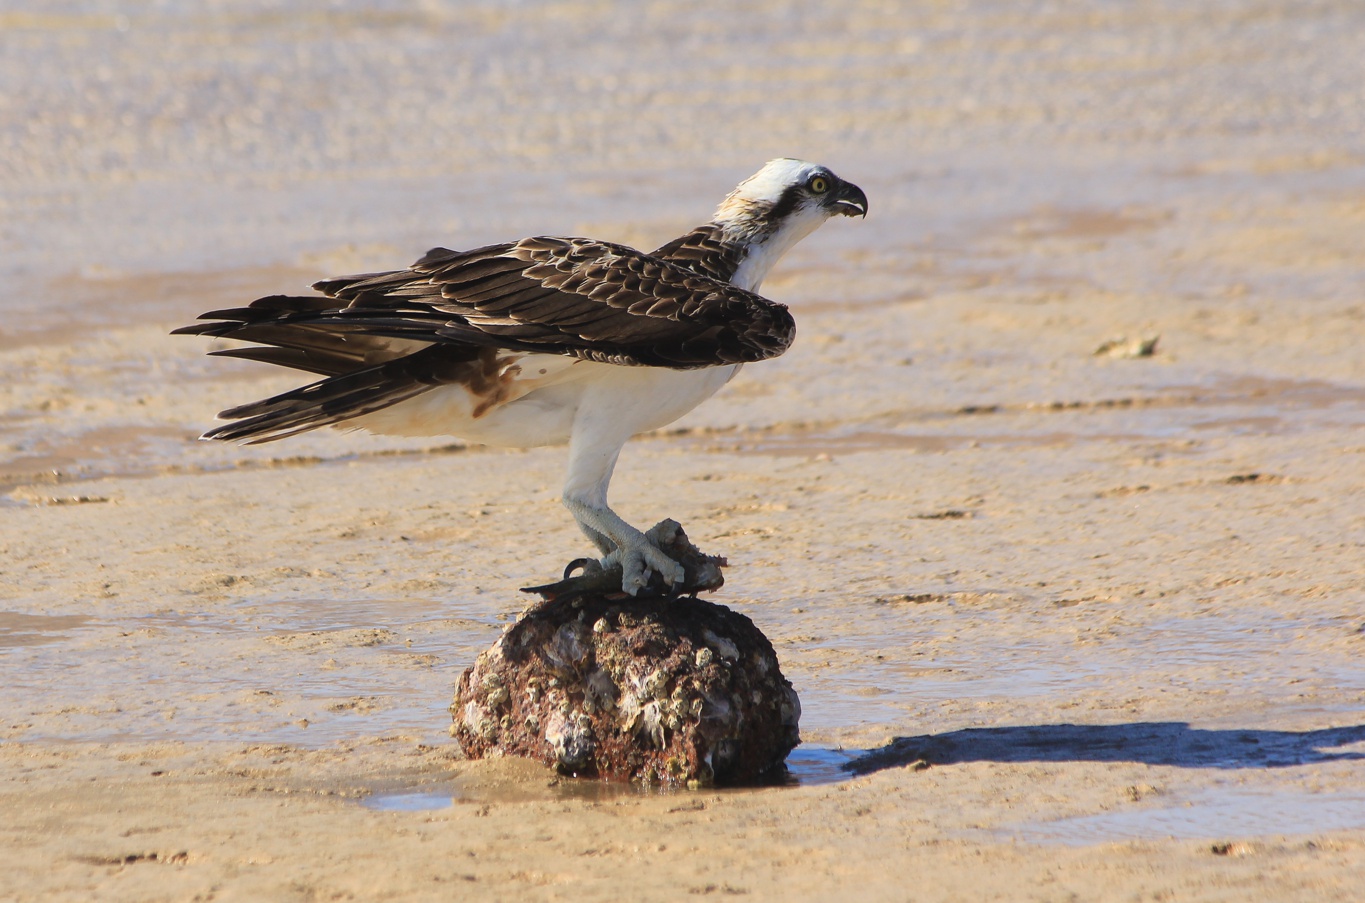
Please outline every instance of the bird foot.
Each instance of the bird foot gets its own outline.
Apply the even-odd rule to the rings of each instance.
[[[567,595],[599,594],[608,596],[641,598],[674,597],[716,590],[725,583],[720,569],[727,564],[723,557],[705,555],[693,546],[677,521],[664,520],[643,534],[645,540],[634,547],[640,556],[636,581],[630,581],[618,549],[599,561],[592,559],[577,559],[566,568],[563,579],[555,583],[523,588],[523,592],[540,594],[548,601]]]
[[[683,566],[662,551],[661,545],[673,543],[682,529],[676,521],[664,520],[642,535],[640,539],[620,546],[602,559],[600,565],[604,570],[619,566],[622,572],[621,589],[629,595],[636,596],[649,585],[653,574],[657,574],[669,591],[674,591],[683,584],[686,575]]]

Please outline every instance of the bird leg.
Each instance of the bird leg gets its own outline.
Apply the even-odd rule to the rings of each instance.
[[[674,521],[665,520],[646,533],[628,524],[607,506],[595,507],[577,499],[565,498],[564,503],[586,535],[606,553],[600,563],[603,569],[618,565],[622,568],[622,590],[633,597],[648,585],[651,571],[658,573],[668,586],[681,586],[685,576],[683,567],[658,548],[659,542],[672,537],[678,526]]]
[[[662,523],[647,534],[627,523],[610,508],[607,501],[609,483],[622,446],[638,428],[642,415],[610,392],[587,397],[577,412],[569,445],[569,460],[562,500],[585,534],[604,554],[601,564],[605,570],[618,565],[622,568],[622,591],[634,597],[648,585],[651,573],[657,573],[667,587],[676,588],[684,582],[685,569],[660,549],[658,540],[665,535]]]
[[[574,514],[580,529],[584,534],[599,550],[605,556],[614,552],[617,547],[615,543],[604,534],[589,526]]]

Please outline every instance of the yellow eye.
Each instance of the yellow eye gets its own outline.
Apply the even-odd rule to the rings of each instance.
[[[825,176],[817,175],[811,178],[808,183],[808,187],[811,192],[815,194],[824,194],[829,188],[829,181]]]

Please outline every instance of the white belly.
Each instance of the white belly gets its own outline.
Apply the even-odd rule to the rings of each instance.
[[[741,365],[730,365],[689,370],[598,365],[602,370],[586,382],[581,403],[580,419],[590,413],[604,413],[632,435],[662,427],[678,419],[712,396],[737,373]]]
[[[507,447],[529,447],[568,443],[576,423],[608,421],[623,440],[638,433],[660,428],[689,412],[728,382],[742,365],[731,365],[690,370],[623,366],[534,354],[521,361],[523,376],[516,379],[514,398],[474,416],[479,401],[460,385],[443,386],[345,424],[381,434],[416,436],[451,436],[479,444]]]

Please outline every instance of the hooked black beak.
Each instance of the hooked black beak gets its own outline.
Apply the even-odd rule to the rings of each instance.
[[[837,191],[833,193],[829,203],[833,213],[849,216],[857,215],[865,217],[868,209],[868,203],[865,193],[857,186],[848,182],[842,182]]]

